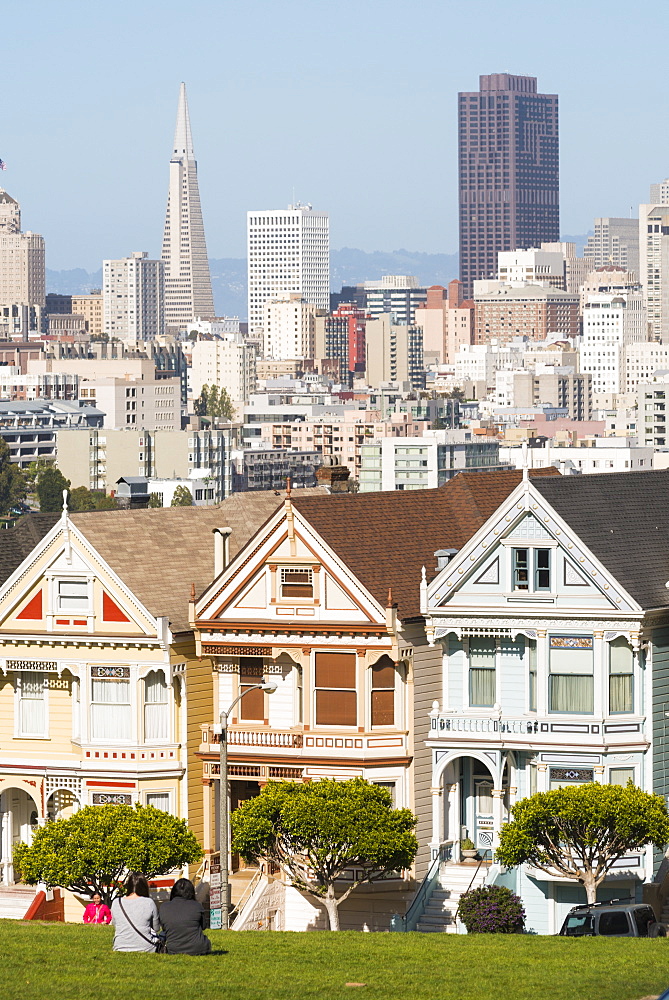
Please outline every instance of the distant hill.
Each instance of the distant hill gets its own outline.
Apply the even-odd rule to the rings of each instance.
[[[423,286],[438,284],[445,285],[458,275],[458,254],[432,254],[405,250],[368,252],[352,248],[331,251],[331,289],[337,291],[344,285],[353,285],[364,281],[377,279],[388,274],[415,275]],[[242,258],[210,259],[211,278],[217,315],[246,317],[247,306],[246,273],[246,260]],[[101,286],[102,270],[91,273],[78,268],[64,271],[46,270],[47,291],[63,294],[83,294]],[[577,253],[581,251],[588,236],[567,236],[563,238],[577,243]]]

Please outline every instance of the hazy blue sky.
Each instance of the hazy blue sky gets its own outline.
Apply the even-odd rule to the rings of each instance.
[[[331,213],[332,246],[453,252],[457,249],[456,93],[477,88],[479,74],[504,71],[538,76],[540,91],[560,94],[561,150],[561,210],[563,234],[586,232],[596,215],[628,215],[630,207],[648,199],[648,185],[669,175],[668,80],[665,64],[669,8],[660,2],[526,2],[401,0],[114,0],[7,0],[2,9],[2,81],[0,85],[0,156],[8,164],[0,183],[21,201],[24,225],[46,235],[48,267],[96,269],[102,259],[141,250],[159,254],[167,186],[167,170],[180,80],[187,82],[209,254],[213,257],[244,256],[246,209],[282,207],[294,197]]]

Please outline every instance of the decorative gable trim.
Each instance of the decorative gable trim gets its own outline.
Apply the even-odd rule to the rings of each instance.
[[[24,620],[41,621],[43,617],[43,591],[41,587],[39,590],[16,616],[17,620]]]

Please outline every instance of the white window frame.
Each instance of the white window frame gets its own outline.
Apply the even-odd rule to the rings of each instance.
[[[500,638],[495,636],[469,636],[463,644],[465,654],[463,666],[464,670],[463,685],[463,703],[466,707],[468,712],[486,715],[492,711],[495,704],[500,704],[500,651]],[[495,670],[495,700],[492,706],[476,706],[471,704],[470,671],[470,644],[472,639],[479,638],[491,639],[495,644],[494,656]]]
[[[81,615],[86,616],[91,613],[92,598],[91,589],[91,582],[87,577],[79,575],[73,576],[58,576],[54,578],[54,613],[58,615],[67,615],[71,617]],[[62,608],[60,605],[61,598],[60,589],[62,584],[84,584],[86,588],[86,592],[85,605],[80,608]]]
[[[173,704],[171,688],[168,678],[168,672],[163,666],[157,665],[142,673],[140,680],[140,694],[141,726],[143,742],[150,745],[159,744],[164,744],[172,742],[173,720]],[[147,737],[146,714],[146,707],[151,704],[166,705],[167,725],[167,731],[165,736],[161,738],[151,738]],[[146,683],[150,673],[162,673],[165,684],[166,702],[146,702]]]
[[[507,574],[508,588],[506,596],[517,600],[527,598],[535,600],[554,598],[557,594],[558,542],[550,539],[525,539],[514,537],[501,540],[501,544],[507,550],[508,556]],[[528,553],[528,590],[515,589],[514,550],[525,549]],[[536,588],[537,564],[537,550],[550,550],[550,585],[549,589],[540,589]]]
[[[21,731],[21,714],[22,686],[24,678],[24,672],[18,672],[15,674],[14,693],[14,734],[15,738],[28,740],[31,739],[49,739],[50,706],[49,701],[48,672],[36,670],[29,673],[41,673],[44,693],[43,697],[45,729],[42,733],[32,733],[26,734]]]
[[[93,701],[93,681],[102,680],[108,683],[118,683],[122,681],[109,678],[97,678],[90,676],[90,667],[87,681],[89,694],[86,714],[89,742],[95,745],[116,744],[126,746],[136,743],[137,719],[137,684],[135,675],[131,667],[129,679],[124,677],[123,681],[128,682],[130,715],[130,734],[128,739],[101,737],[94,734],[92,717],[94,704],[105,704]],[[135,700],[133,702],[133,691]]]
[[[149,800],[151,796],[159,795],[163,796],[167,796],[168,802],[168,809],[166,811],[171,815],[175,815],[173,808],[173,789],[169,788],[154,788],[147,790],[143,793],[144,805],[153,805]]]

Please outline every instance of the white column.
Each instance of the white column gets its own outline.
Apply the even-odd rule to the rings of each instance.
[[[601,719],[608,713],[608,643],[604,641],[603,632],[595,632],[593,640],[594,694],[593,707],[594,717]]]
[[[443,838],[443,819],[442,796],[442,790],[441,786],[434,786],[431,788],[432,802],[432,837],[430,847],[431,847],[432,855],[439,850],[439,846]]]
[[[501,829],[503,822],[503,801],[504,789],[492,789],[493,805],[493,851],[499,846],[499,838]]]
[[[548,685],[549,663],[549,647],[547,630],[537,631],[537,671],[536,675],[537,697],[537,716],[544,719],[548,713]]]

